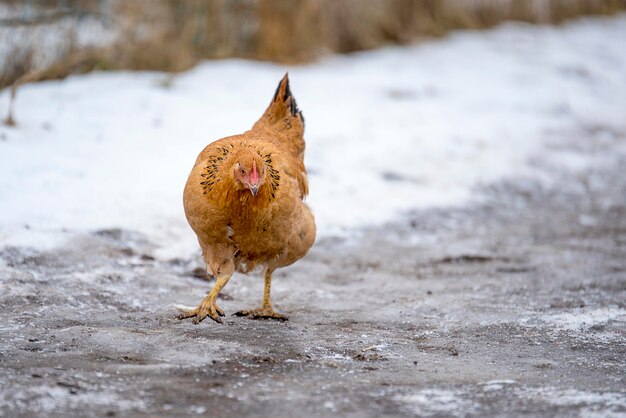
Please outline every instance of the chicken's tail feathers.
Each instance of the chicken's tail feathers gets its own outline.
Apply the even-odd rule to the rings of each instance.
[[[301,110],[298,108],[296,100],[291,91],[289,81],[288,73],[287,72],[280,82],[277,88],[270,104],[264,113],[254,126],[253,129],[258,129],[269,128],[283,134],[286,147],[292,150],[295,155],[303,156],[304,148],[304,141],[303,137],[304,129],[304,117]]]
[[[270,108],[274,107],[278,114],[282,114],[282,116],[288,116],[284,114],[288,111],[291,116],[299,118],[303,126],[306,124],[301,110],[298,108],[296,100],[291,91],[288,72],[287,71],[277,86]]]

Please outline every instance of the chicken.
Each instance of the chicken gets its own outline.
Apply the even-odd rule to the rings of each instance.
[[[208,317],[219,323],[225,312],[215,303],[218,296],[235,271],[247,274],[259,267],[263,268],[265,281],[262,305],[256,309],[239,311],[234,315],[285,320],[286,316],[274,311],[270,295],[272,273],[278,268],[290,265],[303,257],[314,243],[316,231],[314,216],[303,200],[309,191],[304,161],[304,119],[290,90],[287,73],[279,84],[272,101],[265,112],[248,132],[218,140],[210,144],[199,154],[184,189],[184,208],[188,222],[197,236],[208,273],[215,277],[216,283],[200,305],[193,309],[181,309],[180,319],[193,318],[196,324]]]

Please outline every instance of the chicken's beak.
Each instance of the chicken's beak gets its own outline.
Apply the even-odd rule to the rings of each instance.
[[[251,185],[250,188],[250,190],[254,198],[258,194],[259,186],[257,185]]]

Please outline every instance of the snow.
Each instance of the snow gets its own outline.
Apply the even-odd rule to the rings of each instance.
[[[463,32],[424,44],[330,58],[311,65],[289,68],[273,64],[236,60],[206,62],[178,76],[152,72],[123,72],[95,73],[25,86],[19,90],[16,106],[17,128],[0,126],[0,245],[51,247],[82,232],[106,228],[120,228],[141,232],[160,246],[157,257],[187,256],[197,250],[196,239],[186,223],[182,207],[182,189],[198,152],[212,140],[247,130],[266,108],[281,76],[289,69],[293,92],[306,117],[307,165],[310,172],[310,204],[316,216],[320,236],[348,235],[366,225],[381,225],[412,209],[464,204],[473,199],[476,186],[509,177],[530,176],[549,183],[552,173],[539,170],[531,163],[538,155],[574,173],[597,161],[590,155],[565,148],[568,135],[584,135],[585,126],[603,126],[609,136],[626,128],[626,15],[613,18],[588,19],[558,27],[538,27],[512,23],[491,31]],[[9,91],[0,93],[0,112],[8,109]]]

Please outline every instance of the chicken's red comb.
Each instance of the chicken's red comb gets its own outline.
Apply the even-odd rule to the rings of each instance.
[[[252,184],[258,184],[260,179],[260,177],[256,166],[256,162],[254,161],[253,160],[252,168],[250,174],[250,180]]]

